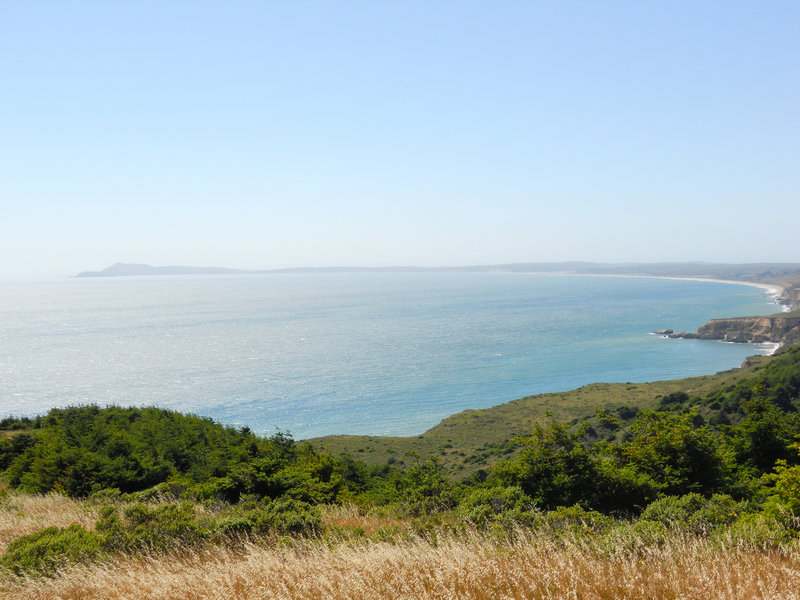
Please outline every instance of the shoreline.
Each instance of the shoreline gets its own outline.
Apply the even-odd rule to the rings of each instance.
[[[740,280],[731,280],[712,278],[690,277],[668,276],[642,276],[648,278],[688,281],[694,281],[720,283],[736,285],[742,285],[760,288],[766,291],[768,296],[772,297],[776,305],[780,308],[780,312],[790,312],[795,308],[791,305],[781,303],[780,300],[783,296],[785,290],[785,286]],[[729,317],[732,318],[746,318],[744,317]],[[727,317],[718,317],[722,319]]]
[[[586,277],[626,278],[689,281],[719,283],[757,287],[763,289],[777,300],[784,294],[785,287],[780,285],[741,280],[731,280],[706,277],[673,276],[651,275],[643,275],[604,273],[575,273],[531,272],[522,274]],[[775,302],[782,307],[784,312],[789,312],[792,308]]]
[[[532,272],[518,273],[511,271],[496,271],[500,273],[504,273],[582,277],[631,278],[706,282],[755,287],[765,290],[766,294],[771,297],[779,312],[762,315],[747,315],[740,317],[717,317],[710,320],[727,319],[735,319],[765,317],[791,312],[799,307],[795,304],[783,302],[786,286],[751,281],[722,279],[709,277],[672,276],[652,275],[601,273],[575,273],[565,272],[561,273],[545,272]],[[767,355],[772,356],[783,344],[772,342],[777,344],[776,348],[770,351]]]

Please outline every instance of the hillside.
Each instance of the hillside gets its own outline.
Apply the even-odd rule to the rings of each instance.
[[[388,463],[403,466],[408,460],[408,452],[416,453],[424,459],[435,456],[446,471],[459,477],[464,477],[482,469],[486,469],[515,451],[517,446],[508,442],[514,437],[528,435],[536,423],[542,423],[552,418],[559,421],[576,422],[592,418],[600,409],[627,419],[643,410],[655,410],[661,398],[678,391],[697,396],[743,381],[756,374],[770,361],[770,357],[754,356],[743,367],[712,375],[684,379],[643,383],[595,383],[570,391],[529,396],[486,409],[468,410],[453,415],[419,436],[403,437],[357,436],[329,436],[307,440],[315,449],[337,455],[348,454],[370,465]]]

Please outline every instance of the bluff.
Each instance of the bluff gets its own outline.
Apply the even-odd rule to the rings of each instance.
[[[739,343],[762,343],[769,342],[790,345],[800,341],[800,316],[771,315],[773,316],[729,318],[715,319],[703,325],[694,333],[687,332],[669,333],[667,337],[687,339],[716,340]]]
[[[800,308],[800,285],[796,285],[784,287],[780,297],[780,303],[794,309]]]
[[[784,346],[800,344],[800,311],[797,307],[800,303],[800,285],[787,285],[782,289],[779,302],[793,312],[765,316],[726,318],[714,319],[703,325],[695,332],[675,332],[670,329],[660,330],[655,333],[678,339],[690,339],[715,340],[738,343],[778,343]]]

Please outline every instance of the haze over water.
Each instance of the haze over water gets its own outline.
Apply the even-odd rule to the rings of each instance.
[[[767,352],[768,347],[666,339],[649,333],[658,329],[693,330],[711,318],[776,313],[775,303],[761,288],[723,283],[658,279],[474,273],[334,273],[231,276],[84,279],[42,284],[7,284],[0,286],[0,416],[40,414],[55,406],[82,404],[155,405],[203,415],[270,435],[278,428],[301,438],[332,434],[413,435],[424,431],[449,415],[470,408],[483,408],[531,394],[567,390],[592,382],[638,382],[706,374],[738,366],[748,355]]]

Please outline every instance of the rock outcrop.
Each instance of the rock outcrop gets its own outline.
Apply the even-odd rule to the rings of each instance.
[[[674,332],[666,335],[671,338],[714,340],[739,343],[763,343],[768,342],[784,344],[791,344],[800,341],[800,317],[796,316],[772,315],[770,316],[715,319],[701,326],[695,333],[687,332]]]
[[[783,345],[794,345],[800,343],[800,317],[797,312],[789,314],[779,314],[755,317],[744,317],[715,319],[703,325],[695,332],[675,332],[669,329],[663,329],[653,333],[671,338],[688,339],[714,340],[738,343],[777,343]],[[800,304],[800,285],[790,285],[784,287],[778,301],[790,310],[797,311]]]

